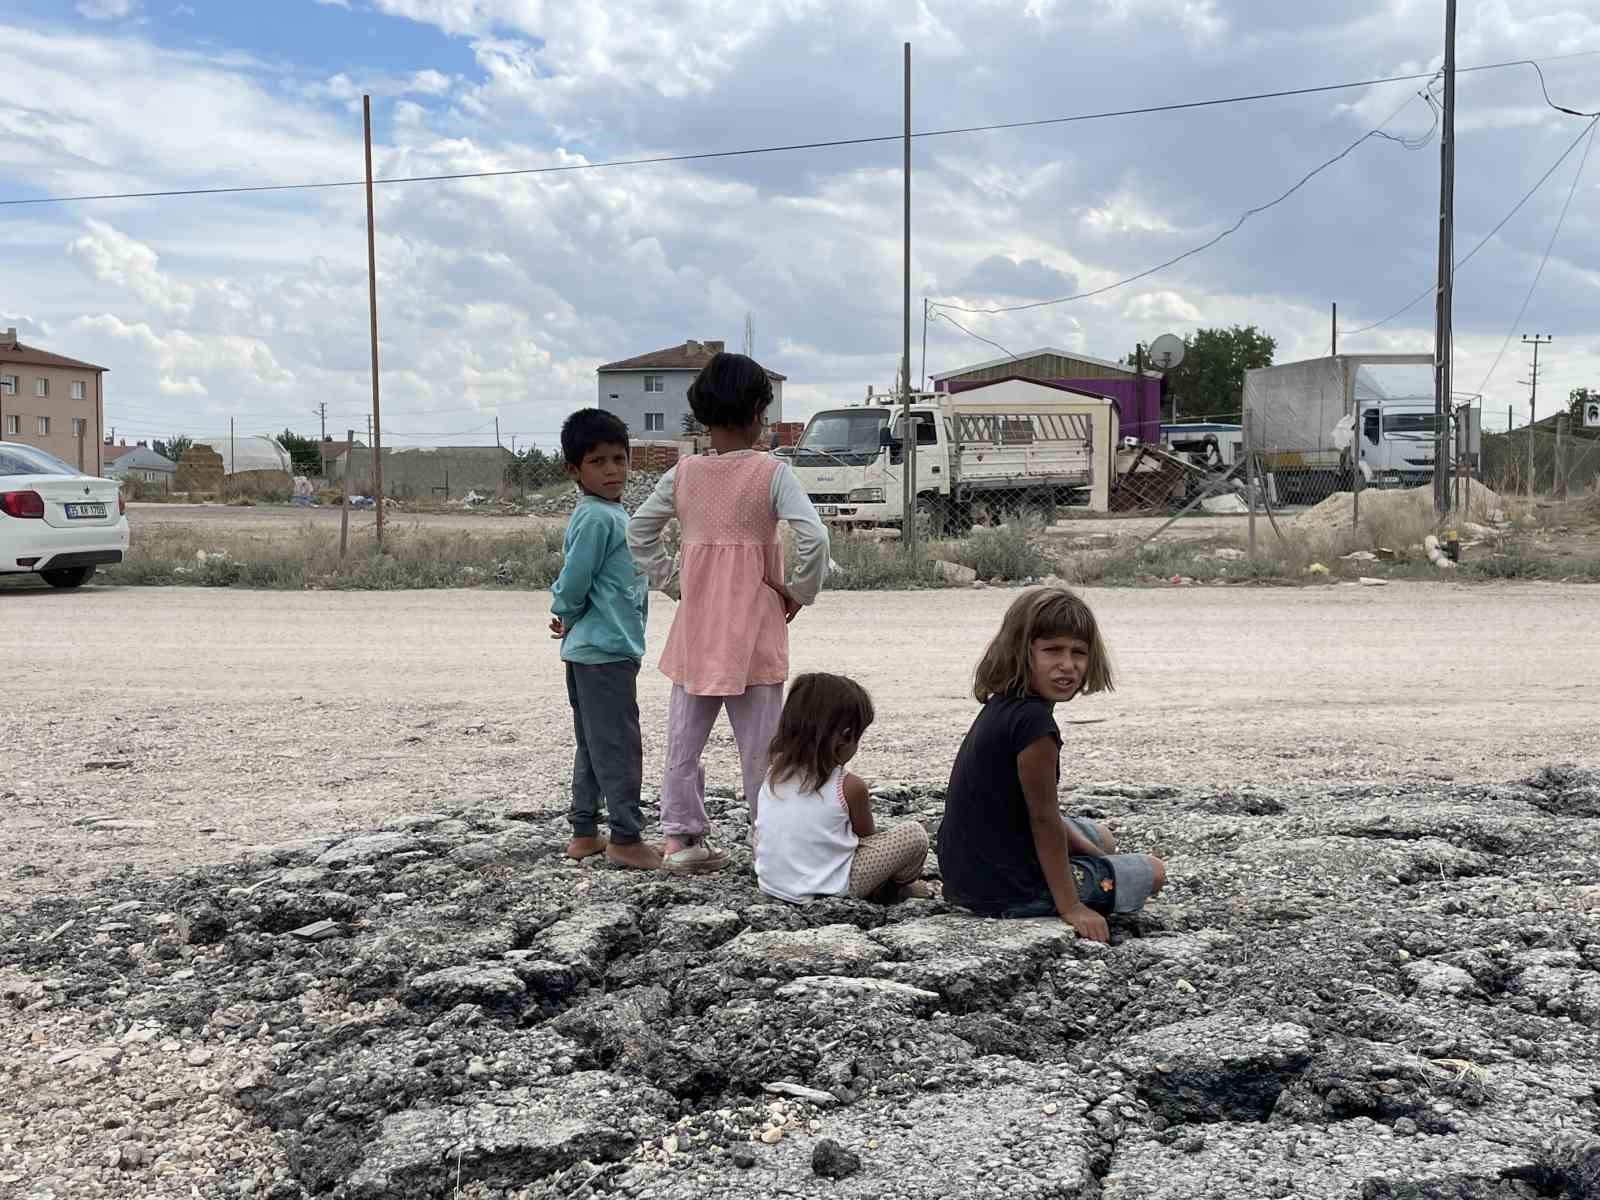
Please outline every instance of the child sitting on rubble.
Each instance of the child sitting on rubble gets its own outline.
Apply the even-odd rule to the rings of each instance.
[[[839,895],[895,901],[929,896],[928,887],[920,881],[929,841],[923,826],[910,820],[879,831],[874,823],[867,784],[846,769],[874,717],[873,701],[859,683],[838,675],[817,673],[800,675],[791,686],[771,748],[769,772],[761,788],[755,819],[755,869],[762,892],[796,904],[821,896]]]
[[[1062,587],[1028,590],[1013,603],[975,671],[974,694],[982,708],[964,740],[952,770],[937,846],[946,900],[982,915],[1019,918],[1057,915],[1082,937],[1102,943],[1110,940],[1106,914],[1137,912],[1165,883],[1165,864],[1156,856],[1120,853],[1107,826],[1082,818],[1063,819],[1058,804],[1061,738],[1052,710],[1080,694],[1112,690],[1113,678],[1107,652],[1092,610],[1076,595]]]

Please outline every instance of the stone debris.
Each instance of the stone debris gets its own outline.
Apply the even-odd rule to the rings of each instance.
[[[835,1181],[844,1179],[859,1172],[862,1167],[861,1156],[847,1149],[831,1138],[822,1138],[816,1144],[813,1150],[811,1164],[814,1175]]]
[[[746,869],[694,881],[567,866],[558,806],[504,816],[483,804],[397,818],[391,828],[253,848],[236,863],[166,879],[134,876],[9,912],[0,946],[0,1019],[8,1106],[0,1106],[0,1193],[23,1197],[200,1195],[228,1200],[555,1200],[738,1200],[752,1196],[1153,1200],[1282,1196],[1523,1200],[1600,1194],[1594,1080],[1600,1072],[1600,878],[1600,773],[1560,764],[1506,785],[1423,783],[1187,792],[1161,783],[1083,782],[1067,795],[1067,810],[1111,821],[1125,847],[1164,851],[1175,866],[1168,893],[1139,915],[1112,918],[1110,946],[1082,942],[1059,920],[987,921],[929,899],[887,908],[843,897],[789,907],[759,895]],[[884,813],[936,827],[941,805],[934,792],[881,784]],[[748,831],[738,802],[719,792],[708,799],[718,839],[738,849]],[[338,941],[302,936],[332,922]]]

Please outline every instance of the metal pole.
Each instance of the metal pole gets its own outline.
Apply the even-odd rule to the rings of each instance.
[[[371,135],[370,96],[363,94],[363,116],[365,167],[365,188],[367,227],[367,251],[369,282],[369,310],[372,399],[371,439],[372,445],[376,544],[380,550],[383,544],[385,521],[385,508],[382,476],[379,374],[378,315],[376,295],[375,240]]]
[[[230,452],[228,468],[225,473],[222,491],[225,498],[227,493],[227,477],[235,472],[236,453],[235,438],[235,419],[230,416]]]
[[[1360,501],[1363,479],[1361,470],[1362,438],[1362,417],[1359,402],[1355,406],[1356,418],[1353,430],[1352,447],[1352,533],[1359,532]],[[1380,412],[1380,438],[1381,436],[1381,410]],[[1436,464],[1436,475],[1440,474]]]
[[[1528,492],[1530,499],[1534,494],[1535,461],[1534,456],[1534,428],[1536,420],[1536,402],[1539,371],[1538,361],[1540,345],[1549,343],[1554,339],[1549,335],[1537,335],[1523,335],[1521,340],[1525,344],[1531,344],[1533,348],[1533,362],[1530,380],[1530,416],[1527,434]]]
[[[1556,499],[1564,501],[1568,495],[1568,488],[1566,466],[1566,436],[1569,420],[1568,414],[1562,414],[1557,417],[1553,489]]]
[[[347,432],[347,448],[343,466],[343,481],[341,493],[340,556],[342,560],[346,554],[348,541],[349,509],[354,442],[354,430],[350,428]]]
[[[1257,531],[1256,520],[1257,498],[1257,477],[1252,430],[1251,412],[1247,409],[1241,415],[1242,428],[1246,466],[1246,483],[1248,510],[1249,554],[1253,558],[1257,551]]]
[[[902,539],[908,554],[914,553],[916,545],[916,431],[911,418],[910,360],[911,322],[911,44],[907,41],[903,46],[904,65],[903,214],[903,348],[901,377],[904,421],[903,426],[904,449],[903,453],[904,489]]]
[[[1442,515],[1448,510],[1448,484],[1442,466],[1447,456],[1447,416],[1452,395],[1453,234],[1455,148],[1456,0],[1446,0],[1443,111],[1441,129],[1441,178],[1435,352],[1435,375],[1436,401],[1434,494],[1435,510]]]
[[[1336,357],[1338,352],[1337,347],[1338,325],[1337,318],[1337,302],[1333,302],[1331,312],[1331,329],[1330,354]]]

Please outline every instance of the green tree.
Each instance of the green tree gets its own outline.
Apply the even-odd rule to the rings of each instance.
[[[1272,365],[1277,341],[1253,325],[1235,326],[1227,328],[1200,328],[1184,338],[1185,354],[1181,365],[1166,372],[1166,393],[1175,404],[1180,420],[1220,419],[1236,422],[1240,419],[1244,370]],[[1130,354],[1124,361],[1130,365],[1135,361]]]
[[[1572,388],[1569,394],[1569,409],[1572,425],[1581,428],[1583,415],[1583,406],[1591,400],[1600,400],[1600,389],[1585,387]]]
[[[322,475],[323,471],[320,445],[316,438],[299,436],[286,428],[277,440],[290,455],[293,474],[313,477]]]
[[[155,440],[152,444],[152,450],[175,463],[181,458],[184,451],[194,443],[188,435],[179,433],[166,440]]]
[[[695,418],[692,412],[685,412],[681,420],[681,430],[684,435],[692,437],[703,436],[706,432],[705,426]]]

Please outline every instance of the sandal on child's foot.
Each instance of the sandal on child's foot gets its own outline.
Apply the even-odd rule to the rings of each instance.
[[[613,842],[606,847],[605,856],[608,863],[621,868],[645,870],[658,870],[662,864],[662,854],[658,847],[642,841],[630,843],[619,843]]]
[[[919,880],[903,885],[898,892],[898,900],[903,901],[915,899],[928,899],[932,897],[932,888],[927,882]]]
[[[731,860],[727,852],[719,850],[702,840],[664,856],[662,866],[665,871],[675,874],[694,875],[716,872],[728,866]]]
[[[606,837],[597,835],[585,837],[573,837],[564,851],[567,858],[580,861],[605,852],[608,845]]]

